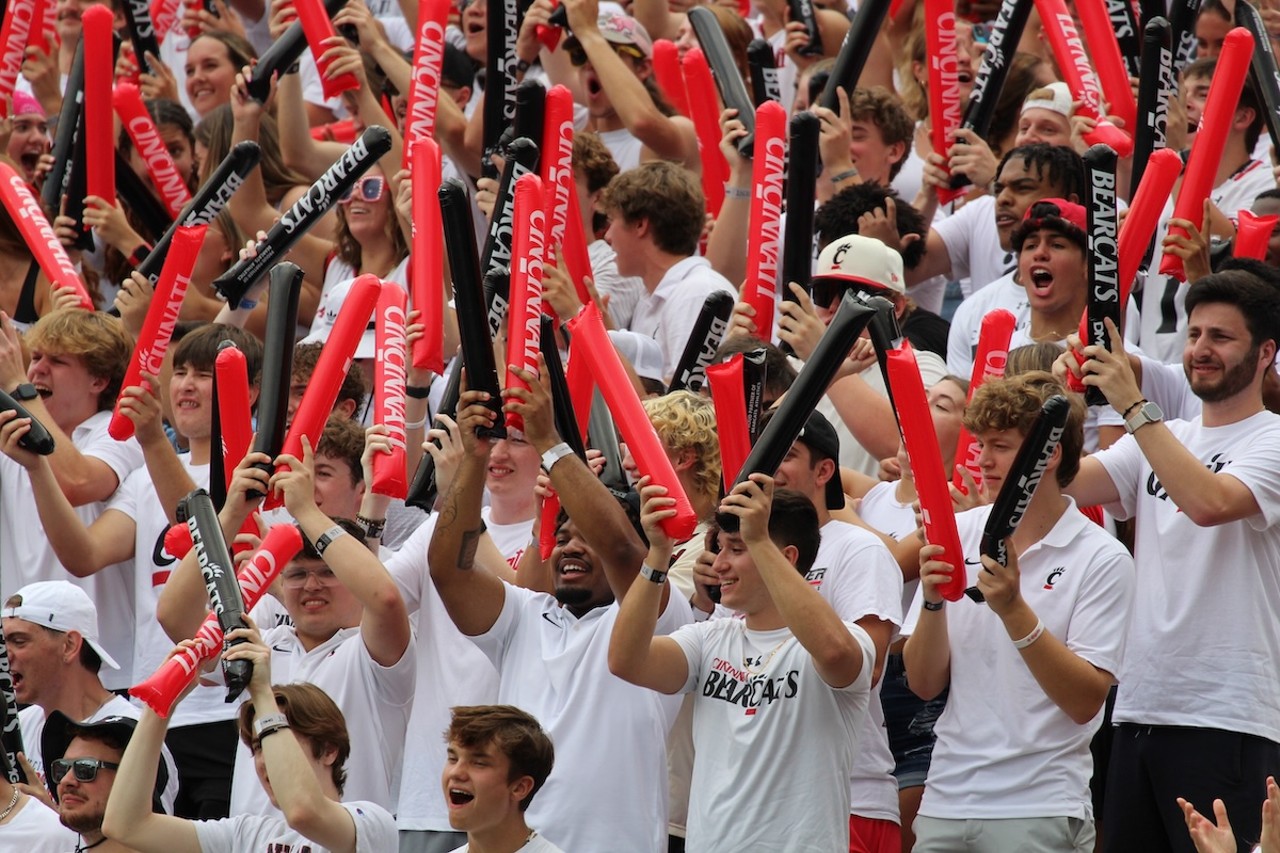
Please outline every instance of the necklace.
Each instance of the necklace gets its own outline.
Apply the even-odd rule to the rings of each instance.
[[[83,853],[83,851],[87,851],[99,846],[106,842],[108,840],[105,836],[98,841],[88,845],[77,845],[76,853]]]
[[[743,663],[744,669],[752,675],[760,675],[766,670],[769,664],[784,643],[792,637],[788,634],[774,646],[758,665],[758,668],[753,668],[750,657],[744,654]]]
[[[9,802],[5,808],[0,813],[0,821],[2,821],[9,816],[15,807],[20,797],[20,792],[17,786],[13,785],[13,793]]]

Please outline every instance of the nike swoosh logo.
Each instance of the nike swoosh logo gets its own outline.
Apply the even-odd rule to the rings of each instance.
[[[972,560],[966,557],[964,560],[965,565],[974,566],[981,566],[981,560]]]
[[[560,627],[559,623],[555,620],[551,618],[550,614],[543,612],[542,617],[549,623],[556,627]]]

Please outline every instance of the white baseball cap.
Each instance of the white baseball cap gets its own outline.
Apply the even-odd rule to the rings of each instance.
[[[819,256],[812,283],[842,283],[859,286],[872,290],[885,290],[901,295],[906,293],[902,257],[878,239],[852,234],[834,240],[823,249]]]
[[[610,330],[608,334],[614,346],[632,365],[637,375],[641,378],[663,382],[663,359],[661,349],[655,340],[639,333],[627,330]]]
[[[1067,83],[1056,81],[1046,86],[1035,89],[1021,107],[1020,114],[1025,113],[1028,109],[1037,108],[1045,109],[1059,114],[1069,119],[1072,114],[1073,100]]]
[[[17,606],[3,608],[2,615],[6,618],[18,618],[60,632],[76,631],[111,669],[120,669],[119,665],[100,644],[97,612],[93,602],[83,590],[66,581],[48,581],[29,584],[21,589],[12,597],[22,601]]]

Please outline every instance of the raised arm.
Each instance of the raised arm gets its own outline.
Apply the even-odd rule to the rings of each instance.
[[[476,562],[476,553],[484,527],[481,515],[481,504],[491,446],[491,440],[475,436],[476,427],[493,425],[495,415],[482,404],[488,397],[487,392],[466,390],[460,397],[458,411],[460,437],[465,451],[453,482],[444,496],[437,524],[428,549],[428,559],[432,580],[452,620],[463,634],[473,637],[485,633],[493,627],[501,613],[506,594],[503,582]]]
[[[944,602],[938,587],[948,582],[953,571],[964,569],[933,558],[940,557],[944,550],[940,545],[925,545],[919,552],[921,591],[926,606],[921,609],[915,629],[908,639],[903,652],[905,665],[911,690],[922,699],[929,700],[940,694],[949,683],[950,673],[949,667],[950,649]]]

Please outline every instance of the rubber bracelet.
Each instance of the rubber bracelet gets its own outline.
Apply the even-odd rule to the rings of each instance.
[[[541,458],[542,468],[549,473],[554,465],[564,457],[573,454],[572,448],[566,442],[561,442],[543,453]]]
[[[923,608],[928,611],[933,612],[941,611],[944,607],[945,601],[932,602],[924,601],[923,604]]]
[[[1038,620],[1036,625],[1028,635],[1022,639],[1013,641],[1015,649],[1022,650],[1028,647],[1037,641],[1045,633],[1045,627],[1042,621]]]
[[[845,181],[859,176],[859,172],[857,168],[852,168],[831,176],[830,180],[833,185],[837,185]]]
[[[751,189],[731,186],[726,183],[724,190],[726,198],[747,199],[751,198],[752,194]]]

